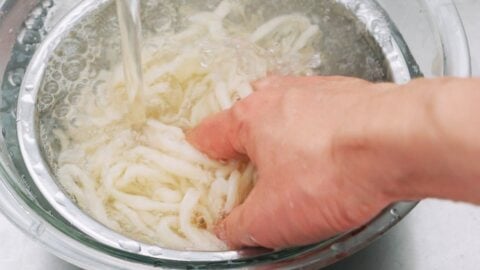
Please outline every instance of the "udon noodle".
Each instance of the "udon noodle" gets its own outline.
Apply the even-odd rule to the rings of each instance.
[[[245,199],[255,180],[255,171],[252,164],[237,161],[221,162],[212,160],[192,147],[185,139],[185,133],[207,116],[230,107],[237,101],[252,93],[251,81],[264,77],[269,73],[312,74],[312,60],[317,58],[311,42],[320,35],[318,28],[303,15],[291,14],[276,17],[265,22],[252,31],[226,20],[227,16],[242,15],[242,6],[234,1],[224,1],[212,12],[201,12],[189,17],[190,25],[182,31],[148,39],[142,53],[145,88],[142,94],[147,120],[140,126],[130,119],[128,94],[125,89],[121,64],[110,72],[105,72],[107,86],[88,93],[84,93],[76,107],[75,123],[54,131],[61,142],[61,150],[58,157],[56,174],[61,184],[79,206],[96,219],[112,229],[138,240],[180,250],[225,250],[227,246],[212,233],[217,221]]]

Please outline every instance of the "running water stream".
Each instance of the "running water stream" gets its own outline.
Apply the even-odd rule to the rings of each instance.
[[[121,38],[121,47],[123,62],[123,67],[127,92],[130,103],[130,109],[131,119],[135,122],[131,124],[141,124],[146,120],[145,107],[143,103],[143,91],[144,85],[142,71],[142,61],[141,57],[142,39],[142,30],[140,14],[140,0],[116,0],[117,12]]]

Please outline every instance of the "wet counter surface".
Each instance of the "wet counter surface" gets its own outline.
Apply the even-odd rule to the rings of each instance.
[[[426,269],[445,270],[455,269],[468,270],[475,270],[480,269],[480,219],[480,207],[466,204],[435,200],[425,200],[418,205],[403,221],[367,248],[348,258],[336,264],[326,268],[326,270],[375,270],[379,269],[400,270],[422,270]],[[0,248],[0,269],[33,270],[77,270],[80,269],[63,261],[50,254],[38,244],[23,234],[0,215],[0,235],[1,239]],[[480,77],[480,18],[480,0],[456,0],[468,34],[472,53],[473,74]]]

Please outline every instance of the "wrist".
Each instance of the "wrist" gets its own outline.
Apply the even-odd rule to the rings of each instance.
[[[373,199],[385,205],[401,200],[416,199],[418,191],[404,188],[405,179],[409,179],[415,169],[415,164],[409,161],[409,153],[404,149],[408,142],[414,129],[411,119],[417,117],[419,106],[408,101],[411,94],[401,90],[401,86],[389,85],[387,91],[375,91],[372,87],[358,98],[359,102],[352,106],[353,112],[341,126],[334,143],[334,152],[338,159],[344,175],[357,182],[356,184],[363,187],[371,194]]]
[[[357,174],[364,185],[368,185],[380,200],[390,203],[401,200],[417,200],[432,196],[439,197],[439,189],[432,180],[436,182],[446,182],[449,177],[444,164],[445,147],[442,143],[443,139],[431,110],[435,107],[437,87],[427,80],[418,80],[405,85],[389,85],[384,88],[390,90],[375,91],[374,86],[372,91],[365,92],[363,98],[354,109],[356,112],[344,126],[339,146],[352,173]]]
[[[438,79],[432,80],[422,79],[372,97],[365,111],[368,119],[360,120],[365,123],[359,136],[365,143],[365,149],[369,149],[364,158],[371,164],[377,164],[378,169],[372,170],[371,178],[382,194],[390,201],[407,200],[418,200],[428,197],[444,198],[474,202],[479,202],[478,178],[480,177],[480,167],[476,164],[480,157],[480,146],[477,132],[480,122],[472,115],[478,115],[476,101],[480,99],[478,92],[478,81],[455,79]]]

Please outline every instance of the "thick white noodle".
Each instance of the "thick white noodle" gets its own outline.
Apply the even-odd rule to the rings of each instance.
[[[63,127],[53,132],[59,142],[61,150],[58,155],[56,175],[66,191],[75,199],[79,206],[98,220],[113,229],[139,240],[170,248],[185,250],[226,250],[226,245],[212,234],[215,223],[244,200],[255,182],[254,164],[235,161],[224,163],[212,160],[189,144],[186,139],[186,133],[208,115],[230,107],[237,101],[250,95],[254,91],[249,83],[278,70],[286,70],[293,74],[309,74],[312,70],[305,64],[313,55],[312,40],[318,37],[320,31],[305,16],[298,14],[283,15],[264,22],[259,21],[257,29],[242,28],[242,24],[226,20],[244,17],[243,9],[237,1],[224,0],[213,12],[202,12],[188,15],[191,25],[177,33],[170,32],[146,41],[147,46],[142,53],[145,88],[142,93],[147,119],[143,127],[133,126],[129,113],[130,106],[125,88],[122,65],[118,64],[109,72],[101,71],[106,81],[90,91],[83,92],[70,117],[76,118],[74,126],[69,119],[64,120]],[[270,48],[273,43],[281,47]]]

